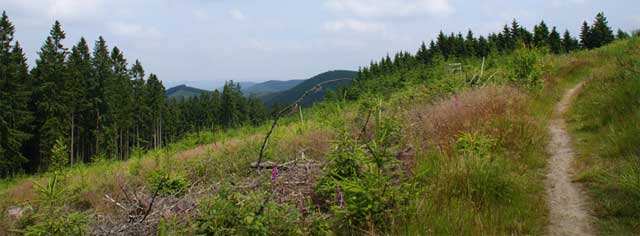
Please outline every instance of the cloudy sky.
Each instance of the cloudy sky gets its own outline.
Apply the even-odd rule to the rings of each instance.
[[[631,30],[640,28],[640,0],[529,0],[521,1],[499,0],[475,1],[451,0],[2,0],[0,10],[5,10],[16,27],[16,37],[24,46],[32,64],[54,20],[60,20],[67,35],[66,46],[70,47],[83,36],[92,43],[100,35],[104,36],[109,45],[121,48],[130,62],[140,58],[147,72],[157,73],[167,87],[183,83],[212,88],[229,79],[247,81],[302,79],[331,69],[355,69],[375,58],[400,50],[415,51],[420,42],[431,40],[441,29],[447,32],[465,31],[470,28],[475,32],[484,34],[498,30],[515,17],[529,29],[542,19],[562,30],[567,29],[576,34],[583,19],[590,21],[597,12],[604,11],[612,27]]]

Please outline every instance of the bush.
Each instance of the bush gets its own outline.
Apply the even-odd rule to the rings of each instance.
[[[153,191],[157,191],[158,194],[163,195],[170,195],[181,196],[185,194],[188,186],[189,182],[186,178],[181,175],[172,173],[168,171],[164,170],[157,170],[150,173],[147,177],[148,183]]]
[[[388,221],[404,197],[400,190],[404,185],[394,181],[398,174],[398,168],[393,168],[395,160],[393,151],[398,144],[400,130],[397,124],[382,117],[378,111],[375,119],[375,134],[367,141],[368,137],[354,138],[350,137],[348,131],[341,135],[333,150],[329,155],[329,162],[325,170],[325,175],[321,177],[316,187],[316,193],[325,203],[324,209],[333,214],[333,224],[338,234],[360,234],[364,231],[373,231],[369,233],[388,231],[391,227]]]
[[[64,139],[60,138],[58,139],[57,139],[51,151],[52,155],[51,156],[51,162],[49,166],[49,171],[56,172],[61,171],[68,165],[69,161],[69,152],[64,140]]]
[[[542,83],[541,77],[546,67],[543,61],[542,62],[543,53],[536,49],[531,49],[523,48],[515,51],[513,53],[509,58],[506,68],[509,68],[507,78],[516,83],[531,88],[540,86]]]
[[[259,236],[276,235],[301,235],[302,233],[297,224],[299,218],[299,214],[296,208],[285,203],[278,203],[271,200],[271,196],[267,193],[255,192],[246,195],[230,190],[221,190],[218,194],[202,203],[200,207],[200,214],[197,216],[195,228],[198,235],[255,235]]]
[[[60,177],[55,173],[45,185],[37,185],[35,189],[37,204],[35,207],[28,206],[27,209],[35,209],[27,212],[30,214],[23,216],[20,220],[23,229],[19,229],[14,231],[31,236],[79,236],[89,234],[89,230],[91,223],[91,217],[85,213],[79,212],[69,212],[67,206],[71,200],[75,198],[73,191],[68,191]]]

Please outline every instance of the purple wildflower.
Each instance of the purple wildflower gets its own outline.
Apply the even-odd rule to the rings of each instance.
[[[460,109],[460,102],[458,96],[456,96],[458,95],[454,96],[455,101],[455,105],[456,109]]]
[[[271,179],[274,181],[279,177],[279,172],[277,167],[273,167],[271,175]]]
[[[337,194],[339,207],[341,210],[344,206],[344,201],[342,192],[341,192],[339,187],[337,185]]]

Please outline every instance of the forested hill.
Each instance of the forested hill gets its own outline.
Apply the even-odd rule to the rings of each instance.
[[[276,93],[269,94],[260,98],[262,99],[267,106],[272,106],[278,104],[287,105],[295,101],[307,91],[311,89],[318,84],[329,81],[336,80],[340,80],[338,81],[332,82],[322,85],[320,90],[312,93],[305,97],[301,104],[304,106],[309,106],[313,103],[321,100],[324,98],[328,91],[332,91],[341,86],[345,86],[351,83],[351,80],[357,76],[357,72],[345,70],[335,70],[333,71],[329,71],[315,76],[288,90]]]
[[[166,90],[165,92],[165,96],[170,97],[191,97],[200,95],[204,93],[211,92],[209,91],[188,86],[183,84]]]
[[[253,96],[251,95],[259,96],[263,96],[268,94],[273,93],[284,91],[292,88],[305,81],[303,80],[289,80],[285,81],[273,80],[260,83],[244,88],[241,89],[243,93],[248,96]]]

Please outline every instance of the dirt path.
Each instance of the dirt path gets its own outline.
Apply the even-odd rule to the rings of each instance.
[[[579,235],[584,236],[597,235],[590,221],[590,217],[588,208],[586,204],[586,196],[579,186],[571,181],[574,172],[573,168],[574,154],[571,144],[571,139],[567,131],[566,123],[563,117],[570,105],[574,96],[580,89],[584,81],[573,88],[567,91],[557,106],[549,126],[549,130],[551,137],[551,141],[548,145],[548,152],[552,155],[548,162],[549,169],[547,175],[546,185],[547,193],[547,202],[550,209],[550,224],[548,230],[548,235],[555,236],[562,236]]]

